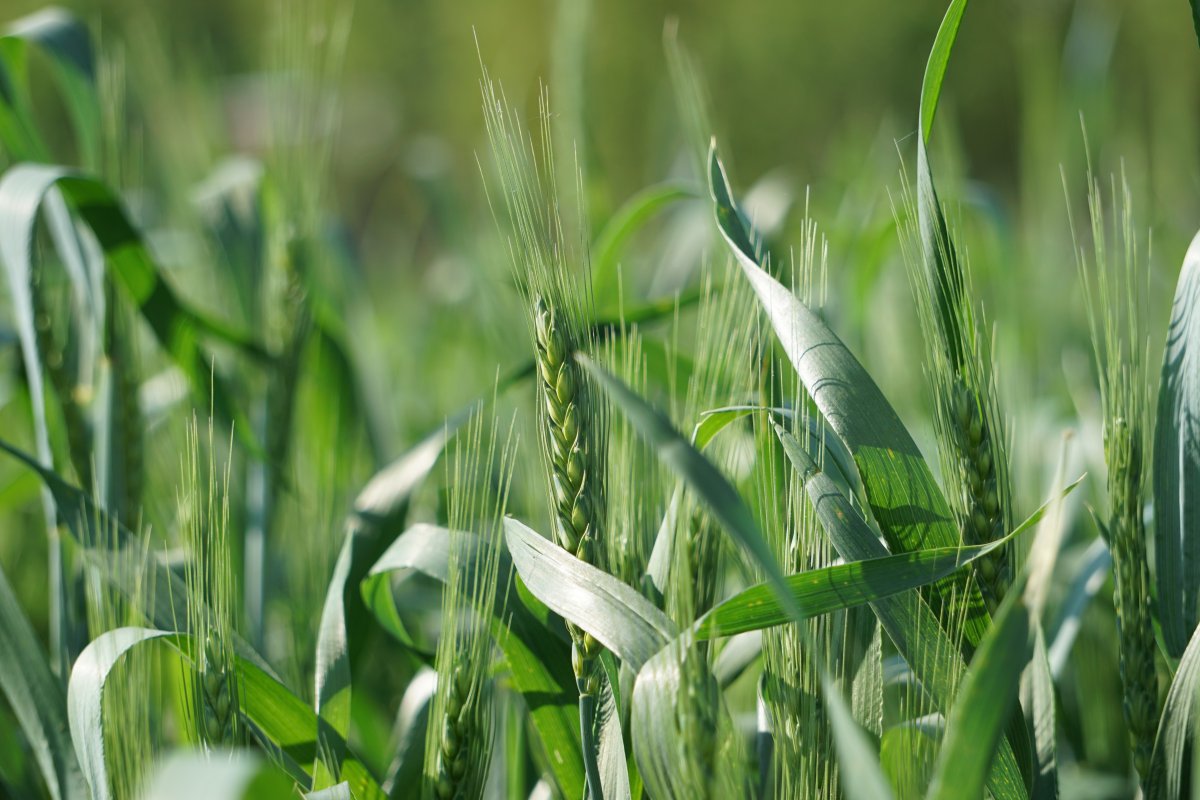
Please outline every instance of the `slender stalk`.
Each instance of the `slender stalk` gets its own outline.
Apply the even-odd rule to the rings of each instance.
[[[202,462],[200,433],[194,416],[187,434],[187,453],[184,464],[184,479],[179,500],[182,536],[188,555],[184,579],[188,590],[188,630],[195,643],[191,670],[186,680],[190,690],[189,712],[197,740],[208,750],[239,745],[243,734],[238,712],[241,692],[233,652],[235,600],[228,534],[229,516],[229,461],[221,473],[217,470],[213,424],[210,418],[207,440],[207,459]]]
[[[1143,325],[1146,286],[1133,224],[1131,194],[1122,173],[1119,183],[1114,176],[1107,205],[1098,182],[1089,175],[1090,254],[1079,242],[1073,219],[1071,225],[1080,278],[1083,282],[1104,418],[1104,449],[1107,472],[1108,513],[1105,528],[1113,561],[1114,591],[1124,715],[1128,728],[1134,765],[1143,782],[1148,780],[1161,706],[1155,655],[1157,649],[1151,609],[1151,585],[1143,514],[1151,440],[1148,340]]]
[[[487,426],[480,408],[455,439],[448,475],[450,527],[455,530],[477,532],[479,547],[468,545],[463,537],[452,541],[448,567],[449,579],[442,606],[442,633],[435,658],[438,680],[426,736],[426,796],[442,800],[480,798],[487,780],[496,725],[492,665],[493,648],[489,621],[506,600],[507,574],[501,584],[500,565],[502,520],[506,507],[513,466],[514,440],[511,426],[503,446],[498,447],[496,426],[491,419]]]

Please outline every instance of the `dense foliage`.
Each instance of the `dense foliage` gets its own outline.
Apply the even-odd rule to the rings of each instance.
[[[1056,340],[1069,321],[993,314],[987,285],[1016,251],[957,178],[937,113],[968,0],[953,0],[935,33],[883,226],[837,228],[831,239],[774,175],[743,193],[714,131],[704,68],[670,25],[664,43],[682,146],[677,167],[597,222],[574,107],[561,116],[544,87],[529,104],[510,102],[481,50],[480,193],[490,214],[436,212],[464,232],[408,304],[449,297],[432,332],[377,314],[351,237],[329,205],[349,14],[315,1],[280,10],[266,73],[250,90],[258,151],[207,164],[201,181],[147,121],[171,110],[172,87],[135,77],[124,51],[58,8],[19,19],[0,33],[0,422],[0,797],[606,798],[1180,797],[1193,795],[1195,696],[1200,687],[1200,452],[1196,306],[1200,236],[1183,257],[1172,308],[1160,307],[1127,168],[1094,163],[1084,127],[1085,175],[1062,174],[1066,197],[1054,285],[1071,286],[1080,330]],[[1065,410],[1019,353],[1025,337],[1062,352],[1073,404]],[[420,374],[389,375],[392,350],[418,357],[464,400],[446,408]],[[393,448],[397,408],[440,420],[406,449]]]

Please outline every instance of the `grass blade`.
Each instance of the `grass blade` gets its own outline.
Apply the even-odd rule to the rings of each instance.
[[[709,154],[710,184],[718,226],[730,249],[754,289],[787,356],[820,411],[853,456],[874,517],[893,552],[957,546],[961,540],[953,515],[920,450],[869,374],[832,330],[794,295],[759,266],[751,239],[733,202],[727,176],[714,148]],[[981,640],[987,624],[978,614],[969,614],[964,627],[967,640],[973,645]],[[973,588],[969,600],[972,608],[984,608],[977,588]],[[934,588],[930,596],[939,607],[945,591]]]
[[[879,760],[879,755],[853,717],[839,690],[826,678],[822,684],[823,692],[836,745],[836,749],[841,769],[841,775],[847,800],[886,800],[894,795]]]
[[[52,674],[32,627],[20,607],[4,572],[0,569],[0,687],[17,720],[42,774],[49,795],[56,800],[81,800],[88,797],[87,785],[71,744],[67,726],[67,707],[61,683]]]
[[[999,611],[993,627],[975,654],[965,681],[958,693],[947,719],[946,734],[939,752],[936,770],[927,796],[932,800],[952,800],[956,798],[982,796],[997,749],[1018,694],[1020,675],[1033,653],[1031,612],[1021,596],[1012,591]]]
[[[1178,280],[1164,352],[1155,423],[1152,478],[1155,514],[1154,543],[1157,590],[1157,608],[1166,650],[1172,658],[1181,658],[1200,619],[1200,537],[1196,533],[1200,528],[1200,430],[1195,423],[1200,416],[1200,314],[1195,301],[1200,291],[1200,235],[1196,235],[1186,253]]]
[[[1152,800],[1182,797],[1187,784],[1185,776],[1190,766],[1191,759],[1187,751],[1187,744],[1192,741],[1198,718],[1196,701],[1200,688],[1200,630],[1194,633],[1180,661],[1164,702],[1153,753],[1150,773],[1146,781],[1146,796]]]
[[[329,743],[344,742],[349,733],[352,685],[351,662],[351,644],[360,637],[367,610],[359,593],[359,586],[383,551],[386,530],[402,524],[411,494],[434,467],[445,445],[448,431],[444,429],[432,434],[370,481],[356,500],[323,605],[316,652],[315,703],[323,730],[327,725],[335,734]],[[325,788],[337,769],[342,752],[322,749],[322,756],[332,761],[329,765],[317,766],[319,788]]]
[[[529,591],[552,610],[586,630],[636,672],[678,634],[670,619],[635,590],[612,576],[578,559],[515,519],[509,517],[505,520],[506,540],[513,563]]]
[[[918,592],[878,599],[870,604],[882,626],[925,690],[940,710],[945,714],[953,705],[966,665],[959,646],[947,633],[937,616]],[[859,560],[886,557],[889,553],[869,525],[850,505],[848,500],[824,474],[791,434],[778,425],[775,430],[784,446],[785,453],[804,479],[806,491],[826,532],[835,548],[844,559]],[[1007,738],[1002,741],[987,781],[988,788],[996,798],[1024,798],[1028,796],[1012,743]]]
[[[538,600],[523,592],[511,592],[506,617],[492,619],[493,635],[507,662],[513,686],[525,700],[534,726],[548,755],[548,763],[559,790],[566,797],[581,797],[584,790],[583,763],[576,685],[570,665],[570,644],[550,630],[545,621],[545,608],[537,609]],[[384,597],[377,584],[388,580],[390,573],[403,570],[414,570],[445,584],[449,578],[448,567],[452,536],[465,537],[475,535],[418,523],[397,538],[371,569],[363,588],[364,599]],[[377,617],[395,611],[368,601],[368,606]],[[501,575],[508,574],[508,567],[501,563]]]
[[[1015,531],[1008,537],[986,545],[931,549],[847,563],[798,573],[785,578],[794,599],[808,618],[861,605],[929,584],[954,573],[1020,533]],[[786,623],[791,619],[773,595],[771,586],[764,583],[745,589],[705,614],[696,624],[696,637],[706,639],[757,630]]]
[[[963,363],[962,338],[959,328],[960,321],[955,310],[965,288],[961,266],[936,193],[928,160],[927,147],[948,62],[968,0],[952,0],[938,31],[927,64],[923,80],[919,116],[921,135],[918,139],[917,193],[918,220],[925,263],[931,267],[936,310],[944,344],[948,347],[951,364],[956,370]]]
[[[619,380],[583,356],[578,359],[647,442],[651,444],[661,461],[676,473],[711,511],[716,519],[731,537],[743,547],[768,577],[782,608],[794,619],[802,618],[802,612],[795,602],[781,570],[763,536],[751,511],[725,477],[686,440],[661,413],[646,403]]]
[[[1057,724],[1055,688],[1042,627],[1038,625],[1035,632],[1032,659],[1022,676],[1021,689],[1021,706],[1028,711],[1032,730],[1036,770],[1032,794],[1033,798],[1053,798],[1058,796],[1057,751]]]

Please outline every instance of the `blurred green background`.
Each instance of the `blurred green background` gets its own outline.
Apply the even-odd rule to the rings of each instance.
[[[680,143],[662,46],[664,23],[675,19],[681,41],[696,55],[711,95],[715,130],[745,184],[778,169],[796,186],[811,186],[815,210],[840,210],[850,184],[870,170],[876,189],[855,201],[858,214],[882,202],[899,169],[896,147],[909,152],[923,62],[945,5],[942,0],[706,3],[672,2],[389,2],[357,0],[340,85],[341,109],[334,161],[336,192],[327,202],[342,217],[369,270],[411,274],[430,268],[428,255],[453,234],[432,221],[428,184],[435,181],[473,224],[482,196],[477,158],[483,135],[478,89],[480,56],[513,99],[532,98],[543,79],[558,98],[578,89],[592,213],[599,220],[635,191],[668,175]],[[1125,158],[1145,225],[1163,228],[1164,245],[1189,235],[1196,213],[1200,60],[1186,4],[1180,0],[1007,0],[977,4],[964,26],[944,100],[939,142],[955,151],[973,188],[1028,237],[1061,221],[1060,163],[1075,171],[1082,161],[1079,115],[1084,116],[1101,171]],[[210,156],[252,147],[253,110],[245,107],[245,79],[271,66],[268,54],[288,5],[265,2],[144,2],[105,0],[67,5],[93,24],[103,49],[125,49],[134,85],[166,81],[175,96],[172,118],[147,122],[146,139],[189,131]],[[37,0],[8,0],[4,15],[10,19],[41,7]],[[153,63],[166,74],[137,74]]]

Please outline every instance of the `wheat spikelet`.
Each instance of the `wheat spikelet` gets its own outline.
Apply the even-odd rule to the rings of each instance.
[[[595,564],[604,549],[601,545],[608,418],[603,407],[593,399],[590,383],[574,359],[576,353],[594,350],[588,252],[586,244],[566,241],[555,186],[547,94],[541,92],[542,147],[540,165],[532,144],[484,71],[485,118],[503,194],[504,206],[513,235],[509,243],[514,276],[528,305],[536,355],[542,424],[542,449],[547,461],[548,483],[557,543],[583,561]],[[596,696],[602,680],[594,662],[602,647],[589,633],[568,622],[572,643],[572,664],[581,696]]]
[[[904,174],[904,211],[894,206],[897,223],[902,231],[901,244],[927,350],[926,370],[935,396],[934,419],[948,498],[957,518],[961,539],[966,544],[981,544],[1003,537],[1013,526],[1007,431],[999,402],[990,336],[972,304],[970,266],[965,254],[954,251],[951,234],[937,237],[937,255],[929,258],[921,245],[916,200]],[[974,562],[972,571],[989,612],[996,613],[1014,575],[1009,546],[1005,545]],[[926,263],[939,257],[945,264]]]
[[[544,403],[547,448],[550,462],[555,531],[559,545],[586,563],[594,563],[599,529],[598,519],[600,474],[592,463],[589,409],[580,368],[574,360],[571,338],[554,311],[542,297],[536,297],[534,316],[538,371]],[[602,646],[588,633],[568,621],[567,626],[572,638],[572,662],[581,695],[598,694],[600,678],[594,664]]]
[[[1146,287],[1140,270],[1137,239],[1132,220],[1132,199],[1124,177],[1112,179],[1108,208],[1114,220],[1111,230],[1106,219],[1106,205],[1098,182],[1089,174],[1090,255],[1079,243],[1072,218],[1071,225],[1080,277],[1084,286],[1088,318],[1100,386],[1108,496],[1107,537],[1113,560],[1114,590],[1124,714],[1129,731],[1134,764],[1144,782],[1148,777],[1158,724],[1161,701],[1154,653],[1157,649],[1150,605],[1152,595],[1143,515],[1150,441],[1149,377],[1146,371],[1148,339],[1142,326]]]
[[[438,800],[480,797],[488,774],[495,725],[493,697],[491,619],[503,606],[509,576],[500,577],[501,529],[513,468],[514,440],[512,426],[502,447],[498,447],[494,421],[487,426],[479,409],[455,440],[452,463],[448,468],[450,526],[453,530],[478,532],[477,542],[459,538],[452,541],[448,569],[450,576],[442,605],[442,634],[436,656],[438,683],[426,737],[426,794]]]
[[[182,536],[188,555],[184,579],[188,590],[188,629],[193,641],[192,668],[187,680],[190,690],[189,711],[197,739],[208,749],[237,746],[242,737],[239,709],[240,688],[233,650],[234,613],[234,590],[228,536],[229,508],[229,462],[223,472],[218,472],[215,453],[216,445],[211,418],[208,430],[208,458],[202,467],[200,435],[197,422],[194,416],[187,431],[184,478],[179,501]]]

